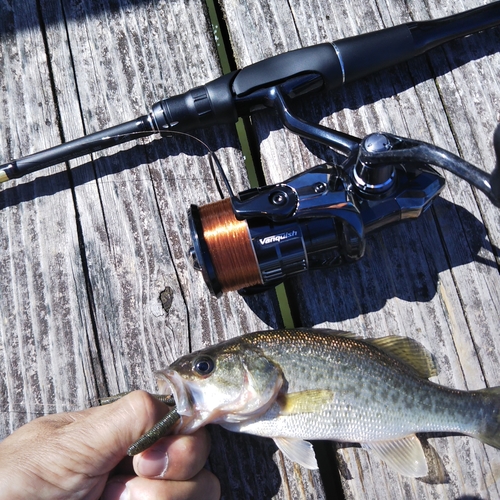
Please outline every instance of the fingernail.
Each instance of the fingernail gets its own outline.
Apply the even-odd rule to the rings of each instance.
[[[129,490],[126,484],[119,482],[112,481],[114,482],[108,482],[101,496],[101,500],[129,500],[130,496]]]
[[[151,448],[143,452],[141,455],[136,466],[136,471],[138,475],[151,478],[162,478],[164,477],[168,467],[168,457],[163,448]]]

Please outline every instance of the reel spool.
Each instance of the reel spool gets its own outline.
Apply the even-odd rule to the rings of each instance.
[[[194,244],[190,251],[195,268],[201,271],[212,294],[218,297],[228,291],[238,290],[250,293],[264,290],[281,282],[287,276],[310,269],[310,255],[317,251],[339,247],[335,222],[331,217],[307,221],[295,221],[279,224],[264,218],[245,220],[237,220],[229,198],[200,207],[192,205],[189,214],[191,231]]]
[[[194,246],[190,250],[193,261],[194,267],[202,272],[205,280],[212,294],[218,296],[225,292],[263,283],[252,244],[247,221],[237,220],[232,209],[231,200],[228,198],[200,207],[192,204],[189,213],[190,228]]]

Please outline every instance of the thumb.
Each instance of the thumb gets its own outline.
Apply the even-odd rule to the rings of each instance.
[[[135,391],[111,404],[70,414],[74,420],[63,428],[68,439],[66,447],[79,448],[79,454],[83,454],[92,459],[81,461],[82,467],[89,470],[81,470],[82,473],[93,475],[111,471],[127,454],[127,449],[169,412],[169,407],[144,391]]]

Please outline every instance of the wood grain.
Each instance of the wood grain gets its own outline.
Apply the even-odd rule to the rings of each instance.
[[[209,163],[206,149],[193,139],[172,137],[142,140],[69,162],[5,185],[0,192],[1,217],[0,380],[1,405],[0,436],[5,436],[29,420],[44,413],[81,409],[97,403],[97,397],[137,388],[155,391],[154,372],[184,353],[248,331],[279,326],[281,322],[274,292],[246,301],[235,292],[218,300],[210,296],[200,275],[193,270],[188,256],[190,237],[186,214],[190,203],[203,204],[221,198]],[[118,2],[69,0],[62,2],[6,2],[2,3],[1,64],[1,155],[4,162],[146,114],[154,102],[214,79],[221,73],[205,5],[200,1],[154,1]],[[225,446],[230,437],[215,438],[209,466],[222,478],[226,498],[264,498],[272,488],[272,495],[285,496],[279,472],[287,474],[271,442],[241,436],[236,445]],[[198,135],[217,152],[236,190],[249,187],[235,131],[229,128],[209,130]],[[286,489],[292,494],[299,487],[315,490],[310,476],[291,475]]]
[[[209,295],[201,277],[192,269],[188,254],[190,238],[186,212],[189,204],[205,204],[221,197],[204,147],[190,138],[147,138],[38,172],[0,187],[0,438],[41,414],[81,409],[97,403],[97,397],[137,388],[155,391],[154,372],[184,353],[248,331],[279,327],[283,321],[273,292],[246,299],[232,292],[217,300]],[[201,0],[64,0],[60,2],[8,1],[0,6],[0,163],[144,115],[154,102],[214,79],[222,74],[205,5]],[[389,228],[369,237],[365,258],[346,267],[301,275],[287,282],[287,293],[298,325],[327,325],[374,337],[390,333],[415,337],[434,353],[441,371],[436,381],[452,387],[474,389],[500,384],[498,350],[500,314],[500,211],[464,182],[446,174],[447,186],[433,208],[418,220]],[[414,60],[327,94],[316,95],[297,104],[298,115],[359,137],[378,130],[428,141],[459,154],[483,170],[491,171],[495,161],[490,138],[499,119],[500,31],[495,29],[452,42]],[[212,428],[213,451],[208,463],[223,483],[224,498],[324,498],[343,494],[347,498],[499,498],[500,452],[468,437],[425,437],[426,449],[440,456],[446,482],[410,480],[401,477],[352,444],[322,445],[323,475],[306,471],[283,458],[272,442]],[[221,0],[237,67],[284,51],[415,20],[432,19],[478,6],[481,1],[325,0]],[[329,152],[303,141],[283,129],[272,112],[261,112],[252,118],[266,180],[274,183],[333,157]],[[216,151],[236,191],[249,186],[235,129],[221,126],[195,134]],[[339,468],[343,491],[332,493],[330,478]]]
[[[437,382],[454,387],[471,389],[499,385],[498,356],[500,308],[499,295],[500,277],[498,268],[500,212],[465,182],[445,172],[447,186],[433,208],[418,220],[387,229],[369,237],[366,255],[362,260],[347,267],[300,275],[288,281],[287,292],[298,324],[346,329],[370,337],[397,334],[416,338],[434,353],[441,371]],[[495,161],[492,146],[492,134],[499,120],[499,30],[493,29],[448,44],[412,61],[296,105],[295,112],[302,117],[359,137],[375,131],[385,131],[430,142],[459,154],[483,170],[492,171]],[[355,1],[268,1],[243,3],[225,0],[223,6],[237,63],[242,66],[285,51],[416,20],[433,19],[478,6],[476,1],[451,2]],[[400,477],[378,460],[352,445],[340,445],[337,455],[345,498],[499,498],[498,476],[500,452],[472,439],[461,437],[428,438],[429,447],[436,450],[444,466],[445,482],[437,484]],[[278,182],[311,166],[330,160],[328,152],[296,137],[282,128],[271,112],[263,112],[252,119],[258,137],[265,174],[269,182]]]

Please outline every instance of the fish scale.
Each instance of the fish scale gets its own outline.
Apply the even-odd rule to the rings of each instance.
[[[318,343],[318,333],[298,332],[284,330],[279,337],[280,343],[268,342],[266,336],[248,336],[245,341],[262,349],[263,354],[273,359],[282,368],[290,393],[316,388],[332,389],[335,403],[313,417],[309,414],[283,417],[277,421],[271,421],[275,430],[288,429],[287,434],[302,435],[308,434],[307,439],[330,439],[352,442],[386,439],[390,436],[399,437],[418,427],[418,432],[471,431],[470,424],[475,420],[470,412],[475,406],[468,393],[448,389],[423,379],[409,376],[406,367],[364,343],[340,336],[332,338],[328,335],[323,336],[328,342]],[[241,425],[241,430],[256,434],[266,414],[257,421]],[[384,421],[383,430],[375,431],[373,424]],[[461,424],[451,427],[448,418],[454,422],[461,416]],[[310,424],[314,421],[318,434],[312,435]],[[447,409],[453,409],[452,415]]]
[[[375,339],[362,339],[343,332],[320,329],[300,329],[256,332],[238,337],[182,357],[158,375],[163,384],[173,392],[181,420],[175,432],[189,433],[208,423],[217,423],[230,430],[273,438],[285,455],[306,467],[314,468],[316,464],[312,447],[305,441],[318,439],[358,443],[384,460],[402,474],[418,477],[428,473],[422,448],[414,433],[460,433],[475,437],[500,449],[500,388],[464,391],[444,387],[427,379],[437,373],[432,356],[413,339],[392,336]]]

